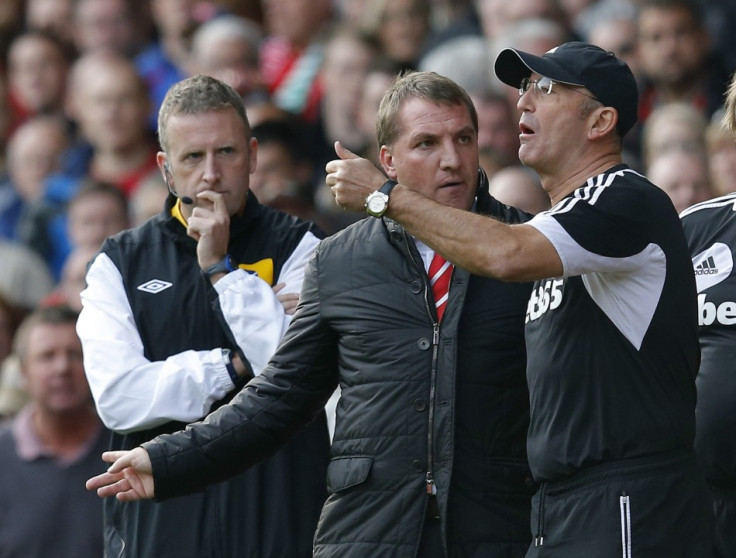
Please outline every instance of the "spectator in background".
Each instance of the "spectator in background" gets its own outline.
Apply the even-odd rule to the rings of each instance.
[[[474,0],[475,11],[477,15],[480,33],[488,40],[491,41],[495,39],[501,30],[507,23],[505,14],[506,4],[506,0]]]
[[[230,86],[242,96],[247,106],[268,100],[268,94],[259,66],[259,50],[262,37],[262,30],[255,22],[233,15],[220,15],[202,24],[196,31],[192,39],[191,54],[188,69],[190,75],[202,74],[219,79]]]
[[[86,181],[82,185],[69,202],[67,210],[67,234],[72,248],[81,247],[99,250],[104,240],[123,230],[129,228],[130,224],[128,200],[119,189],[114,186],[102,182]]]
[[[12,117],[11,108],[9,104],[7,80],[3,72],[0,70],[0,180],[6,179],[6,152]]]
[[[197,25],[194,16],[195,0],[152,0],[150,4],[151,15],[156,32],[156,39],[134,58],[136,66],[147,85],[151,102],[149,125],[155,131],[158,109],[168,89],[175,83],[186,77],[188,69],[191,35]]]
[[[645,122],[657,106],[676,101],[690,104],[708,118],[721,106],[727,78],[711,50],[711,41],[702,19],[700,8],[695,0],[636,0],[639,7],[637,19],[638,25],[639,61],[642,81],[639,116]]]
[[[542,187],[539,176],[529,168],[519,164],[501,169],[490,175],[488,185],[490,194],[495,198],[505,204],[522,210],[533,215],[550,208],[550,202],[549,197]]]
[[[72,15],[72,20],[75,45],[81,55],[93,52],[111,52],[126,56],[133,56],[140,46],[141,37],[137,28],[134,10],[136,6],[135,0],[75,0]]]
[[[16,329],[25,313],[21,309],[17,307],[0,291],[0,365],[12,352],[12,344]]]
[[[579,12],[571,22],[572,28],[577,37],[589,37],[592,28],[601,21],[607,20],[630,19],[635,22],[638,0],[595,0],[587,5],[583,10]]]
[[[155,160],[156,150],[155,139],[148,127],[148,115],[150,106],[146,86],[130,60],[114,52],[99,52],[84,55],[76,61],[72,69],[67,103],[70,115],[79,127],[80,152],[87,149],[88,159],[70,174],[112,184],[118,187],[127,197],[134,191],[138,183],[152,173],[158,173]],[[74,176],[69,176],[71,183],[67,185],[72,194],[78,185]]]
[[[363,150],[363,155],[379,166],[379,147],[377,143],[375,126],[376,118],[381,99],[400,71],[398,66],[386,58],[379,56],[368,70],[363,80],[363,85],[359,93],[358,110],[355,125],[360,128],[364,137],[369,138]],[[328,192],[329,205],[335,209],[334,201]]]
[[[0,186],[0,236],[12,240],[27,240],[26,231],[31,224],[36,210],[36,205],[41,203],[45,192],[45,179],[51,174],[60,170],[62,154],[69,144],[66,122],[55,116],[36,116],[25,122],[13,135],[8,145],[7,155],[8,177]],[[43,256],[43,252],[39,250],[39,254]],[[38,248],[30,243],[32,248]]]
[[[600,17],[590,24],[587,41],[613,53],[628,65],[638,82],[642,81],[639,60],[639,50],[635,12],[625,10],[620,12],[615,12],[609,17]],[[642,169],[642,149],[641,145],[642,123],[638,121],[624,139],[624,161],[634,168]]]
[[[72,13],[75,0],[25,0],[25,26],[29,29],[39,29],[44,30],[54,35],[66,43],[71,45],[74,41],[74,35],[72,21]]]
[[[155,139],[148,128],[149,99],[144,83],[130,60],[112,52],[97,52],[84,55],[75,62],[71,72],[68,104],[70,116],[77,122],[80,134],[79,141],[64,156],[64,170],[47,178],[45,195],[36,212],[28,231],[21,239],[35,247],[48,263],[57,280],[69,249],[66,233],[65,217],[66,206],[85,179],[108,183],[120,189],[126,197],[130,196],[140,181],[157,172]]]
[[[80,294],[86,285],[86,268],[100,249],[87,246],[79,246],[73,249],[65,261],[62,271],[60,280],[52,292],[41,301],[40,306],[67,306],[76,312],[80,312],[82,307]]]
[[[82,362],[82,347],[75,330],[77,313],[66,307],[50,307],[37,310],[24,320],[16,334],[14,344],[30,401],[0,433],[0,522],[0,553],[5,556],[22,556],[26,558],[100,558],[103,554],[102,507],[99,500],[81,487],[88,476],[102,471],[98,454],[107,447],[109,436],[95,413]]]
[[[722,113],[716,113],[706,129],[706,145],[714,194],[720,196],[736,191],[736,143],[732,134],[722,122]]]
[[[55,281],[45,261],[34,251],[21,244],[0,239],[0,290],[13,305],[25,310],[33,310],[40,302],[53,288]]]
[[[373,36],[344,25],[337,25],[325,39],[323,60],[319,77],[323,90],[318,120],[313,124],[309,124],[306,130],[308,153],[314,162],[311,195],[315,206],[319,208],[320,213],[328,217],[328,226],[331,231],[348,225],[356,220],[356,216],[345,212],[336,207],[324,183],[324,165],[333,157],[335,141],[339,140],[361,154],[374,145],[375,131],[375,110],[367,117],[372,119],[372,129],[359,124],[361,99],[366,85],[365,80],[369,71],[379,54],[379,47]]]
[[[663,105],[654,110],[642,127],[642,168],[647,171],[652,162],[660,155],[668,151],[674,150],[697,151],[704,152],[706,148],[705,139],[705,133],[707,121],[700,111],[691,105],[686,103],[676,102]]]
[[[258,141],[258,163],[250,179],[250,189],[261,203],[272,206],[286,200],[302,201],[307,204],[310,199],[314,169],[306,153],[303,129],[298,121],[285,120],[268,120],[260,123],[252,128],[252,134]]]
[[[169,192],[163,179],[160,175],[152,175],[140,182],[136,190],[131,196],[129,200],[129,208],[131,227],[138,226],[150,218],[160,213],[163,207]]]
[[[536,19],[549,21],[554,23],[561,28],[562,33],[566,40],[574,37],[571,27],[571,22],[561,0],[514,0],[504,2],[504,22],[503,26],[506,28],[515,24]],[[543,51],[538,54],[542,54],[547,51]]]
[[[28,392],[24,389],[19,369],[17,356],[12,351],[12,342],[19,324],[27,312],[16,306],[0,291],[0,425],[5,421],[15,416],[28,401]]]
[[[558,0],[559,5],[563,9],[567,20],[572,23],[590,6],[599,0]]]
[[[449,78],[471,93],[482,91],[490,88],[491,81],[487,72],[479,72],[477,68],[488,67],[491,63],[491,56],[488,42],[483,36],[466,35],[446,40],[424,54],[419,61],[418,66],[419,71],[432,71]]]
[[[42,114],[63,116],[67,77],[72,58],[70,51],[56,38],[48,32],[32,30],[20,34],[12,41],[8,55],[8,83],[11,106],[14,112],[13,129],[31,116]]]
[[[22,18],[23,0],[5,0],[0,3],[0,60],[5,60],[10,40],[22,29]]]
[[[80,247],[98,250],[106,238],[130,226],[128,206],[128,201],[120,190],[114,186],[85,179],[66,205],[58,207],[49,205],[43,206],[35,216],[35,227],[32,231],[32,244],[39,252],[54,254],[58,259],[58,269],[51,267],[57,281],[63,278],[63,270],[68,256],[76,248]]]
[[[452,37],[455,29],[463,24],[473,11],[472,0],[430,0],[430,22],[433,32],[433,38],[436,38],[439,32],[445,34],[445,38]]]
[[[338,140],[356,153],[363,153],[369,143],[369,138],[375,136],[375,131],[367,138],[360,126],[356,126],[360,104],[361,93],[368,72],[379,53],[378,45],[368,36],[350,27],[337,26],[325,41],[324,57],[320,73],[320,78],[324,88],[320,109],[320,116],[314,134],[321,148],[316,154],[315,167],[321,169],[334,155],[334,142]]]
[[[267,100],[266,101],[258,102],[246,107],[248,118],[252,126],[258,125],[263,122],[274,120],[288,120],[295,117],[294,114],[279,107],[271,101]]]
[[[491,149],[495,151],[505,166],[518,163],[519,137],[519,114],[514,105],[509,104],[506,96],[500,93],[496,93],[489,88],[483,91],[469,93],[478,113],[479,124],[478,139],[479,146],[481,150]]]
[[[324,35],[333,18],[333,7],[332,0],[264,0],[264,16],[265,28],[268,35],[261,49],[261,69],[268,91],[276,105],[294,114],[298,115],[307,122],[315,122],[318,116],[322,93],[322,87],[318,76],[323,58],[323,45]]]
[[[704,21],[712,40],[713,49],[722,60],[725,69],[732,71],[736,68],[736,45],[733,39],[736,32],[736,4],[731,0],[701,0],[701,5],[705,12]]]
[[[640,77],[639,60],[639,51],[636,18],[632,13],[631,17],[620,16],[609,18],[602,18],[593,23],[586,38],[587,41],[613,53],[627,64],[638,81]]]
[[[666,192],[672,201],[678,213],[690,206],[709,199],[713,197],[708,165],[708,160],[704,150],[686,151],[677,149],[665,152],[657,156],[649,165],[647,175],[650,181]]]
[[[262,122],[252,128],[253,135],[258,141],[258,163],[250,179],[250,188],[260,202],[305,220],[313,221],[324,233],[331,234],[341,226],[329,215],[324,215],[315,208],[313,189],[315,168],[305,146],[305,134],[301,122],[292,116],[292,119],[272,120]]]
[[[365,5],[367,0],[336,0],[334,2],[336,11],[335,15],[339,23],[358,29],[364,24],[364,15]]]
[[[429,0],[366,0],[363,13],[364,28],[367,33],[375,37],[379,45],[382,55],[391,60],[403,69],[416,69],[421,55],[430,36],[431,32]]]

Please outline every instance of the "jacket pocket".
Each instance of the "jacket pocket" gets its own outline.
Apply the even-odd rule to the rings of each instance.
[[[332,459],[328,465],[327,474],[327,484],[328,490],[332,493],[342,491],[365,482],[372,467],[373,460],[373,456],[346,456]]]

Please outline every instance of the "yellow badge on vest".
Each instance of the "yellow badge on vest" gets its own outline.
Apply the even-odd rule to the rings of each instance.
[[[255,273],[257,275],[269,285],[273,286],[274,282],[274,266],[272,258],[267,258],[254,263],[240,263],[237,267],[251,273]]]

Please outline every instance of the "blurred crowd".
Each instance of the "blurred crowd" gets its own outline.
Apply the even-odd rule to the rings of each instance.
[[[258,165],[250,186],[262,202],[314,221],[330,234],[360,217],[338,210],[324,183],[324,165],[333,157],[335,139],[353,151],[376,161],[375,116],[380,97],[396,74],[409,69],[432,70],[452,78],[471,94],[479,113],[481,159],[495,197],[534,213],[549,206],[535,173],[518,165],[517,92],[501,85],[490,70],[496,53],[508,46],[540,54],[565,41],[579,39],[599,44],[627,61],[640,82],[640,122],[626,138],[626,162],[669,193],[677,209],[736,189],[736,146],[719,121],[726,82],[736,67],[736,44],[729,39],[736,30],[736,4],[727,0],[514,0],[256,0],[244,1],[160,0],[6,0],[0,6],[0,249],[4,262],[0,270],[0,359],[5,357],[19,318],[39,305],[64,303],[78,310],[86,265],[105,237],[138,224],[160,211],[168,191],[154,160],[158,147],[155,131],[158,106],[169,86],[186,76],[203,73],[225,81],[244,97],[254,136],[259,140]],[[2,393],[0,411],[10,415],[16,407]],[[3,373],[3,386],[12,381],[13,372]]]
[[[736,67],[736,4],[728,0],[385,0],[6,0],[0,4],[0,249],[0,359],[5,360],[0,412],[12,416],[23,399],[9,354],[14,331],[23,315],[40,306],[64,303],[77,311],[87,263],[107,236],[140,223],[161,210],[168,191],[154,159],[159,146],[155,134],[158,107],[170,85],[189,75],[207,74],[227,82],[243,96],[259,150],[251,188],[262,202],[318,223],[329,235],[360,217],[338,209],[324,184],[324,165],[333,157],[335,139],[356,153],[376,161],[375,114],[382,94],[396,74],[409,69],[431,70],[452,78],[470,93],[479,110],[481,159],[495,197],[534,213],[549,207],[535,173],[519,165],[517,92],[501,84],[490,69],[497,52],[508,46],[539,54],[563,42],[578,39],[598,44],[626,60],[640,82],[640,121],[626,139],[625,161],[669,193],[677,209],[736,189],[736,146],[719,119],[726,83]]]

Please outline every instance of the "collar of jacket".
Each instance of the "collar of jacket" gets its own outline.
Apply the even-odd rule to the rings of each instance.
[[[247,196],[245,208],[242,214],[231,216],[230,225],[230,239],[243,235],[250,225],[255,221],[262,211],[262,206],[258,201],[255,195],[249,191]],[[186,234],[186,229],[176,216],[173,215],[172,210],[179,199],[170,194],[166,200],[164,209],[161,216],[165,223],[165,229],[169,235],[177,241],[186,243],[196,247],[196,241]]]

